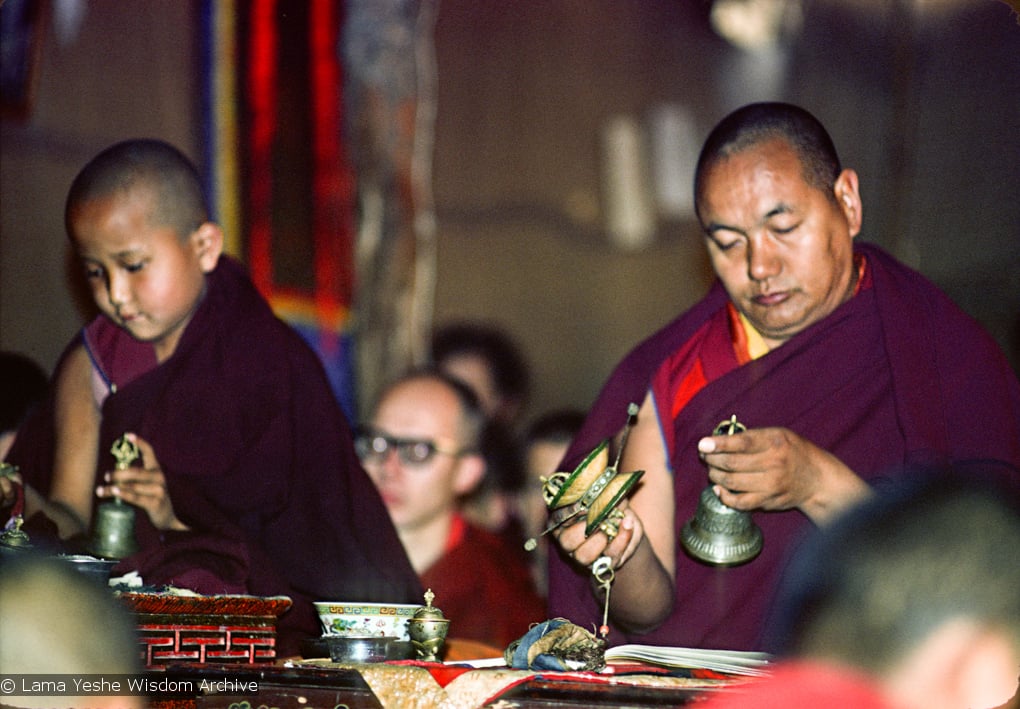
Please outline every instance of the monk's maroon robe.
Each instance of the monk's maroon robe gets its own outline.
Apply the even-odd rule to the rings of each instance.
[[[952,465],[960,475],[990,479],[1014,496],[1020,485],[1020,385],[992,338],[925,279],[873,246],[859,244],[856,250],[865,256],[873,283],[830,315],[774,350],[709,382],[671,419],[661,420],[674,478],[676,534],[695,512],[698,496],[709,480],[695,448],[698,440],[734,413],[748,427],[786,426],[836,456],[874,486],[921,468]],[[659,628],[644,635],[629,635],[615,628],[610,641],[734,649],[760,649],[762,629],[778,579],[792,544],[812,527],[801,511],[753,513],[765,536],[763,553],[748,565],[717,569],[690,559],[677,541],[676,599],[673,612]],[[602,439],[614,435],[624,424],[627,403],[642,401],[661,368],[701,327],[717,334],[726,326],[726,294],[718,282],[700,303],[637,347],[611,376],[560,468],[569,470]],[[562,616],[584,626],[599,622],[602,613],[591,591],[589,573],[554,553],[550,559],[549,615]]]
[[[352,445],[349,427],[315,354],[290,327],[275,317],[238,263],[224,256],[208,280],[208,292],[185,330],[174,354],[157,367],[151,346],[138,342],[103,317],[86,329],[85,339],[98,371],[117,388],[103,402],[97,479],[115,465],[109,450],[115,438],[133,431],[152,445],[164,473],[175,513],[192,531],[160,533],[141,512],[135,527],[141,551],[119,563],[118,571],[138,569],[146,583],[182,585],[206,593],[240,592],[292,596],[295,606],[280,620],[280,652],[295,652],[300,636],[321,635],[311,600],[353,600],[421,603],[422,591],[374,485],[361,468]],[[27,481],[46,491],[52,462],[52,405],[22,429],[8,459],[20,467]]]

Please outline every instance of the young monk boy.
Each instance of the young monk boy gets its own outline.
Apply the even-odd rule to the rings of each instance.
[[[281,619],[278,651],[289,654],[303,635],[319,634],[311,600],[421,602],[421,589],[377,493],[354,455],[349,428],[316,357],[293,330],[275,317],[237,262],[222,254],[223,234],[209,218],[196,170],[176,148],[155,140],[132,140],[109,147],[86,166],[72,184],[66,206],[66,228],[100,314],[71,342],[57,367],[50,404],[23,428],[9,456],[26,480],[26,513],[42,512],[66,541],[86,535],[98,498],[117,496],[139,508],[135,528],[140,551],[122,560],[117,571],[137,570],[147,584],[169,583],[205,592],[292,596],[295,607]],[[125,433],[138,447],[142,457],[125,470],[117,470],[110,452],[113,442]]]

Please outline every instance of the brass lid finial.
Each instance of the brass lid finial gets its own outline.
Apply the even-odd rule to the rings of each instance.
[[[430,587],[424,595],[426,606],[419,608],[414,615],[414,619],[444,619],[443,612],[438,608],[432,605],[435,595]]]

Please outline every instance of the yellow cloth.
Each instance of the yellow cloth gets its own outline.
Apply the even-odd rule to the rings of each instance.
[[[762,336],[742,313],[738,313],[740,322],[745,332],[747,343],[748,353],[751,359],[756,359],[767,353],[770,349]]]
[[[517,683],[538,676],[551,681],[554,677],[573,678],[603,679],[607,684],[662,688],[664,689],[722,687],[742,680],[722,680],[678,678],[651,674],[618,676],[587,673],[544,673],[500,667],[470,670],[450,681],[445,687],[441,687],[425,667],[384,663],[364,664],[340,664],[318,659],[289,662],[289,666],[321,669],[336,668],[349,668],[357,670],[385,709],[475,709]]]

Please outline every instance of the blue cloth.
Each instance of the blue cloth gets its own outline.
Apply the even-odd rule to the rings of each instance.
[[[524,635],[520,639],[512,657],[511,668],[516,669],[547,670],[567,671],[571,669],[561,658],[549,653],[542,653],[536,656],[532,663],[528,663],[528,652],[534,643],[549,632],[569,622],[563,619],[551,619],[535,625]]]

